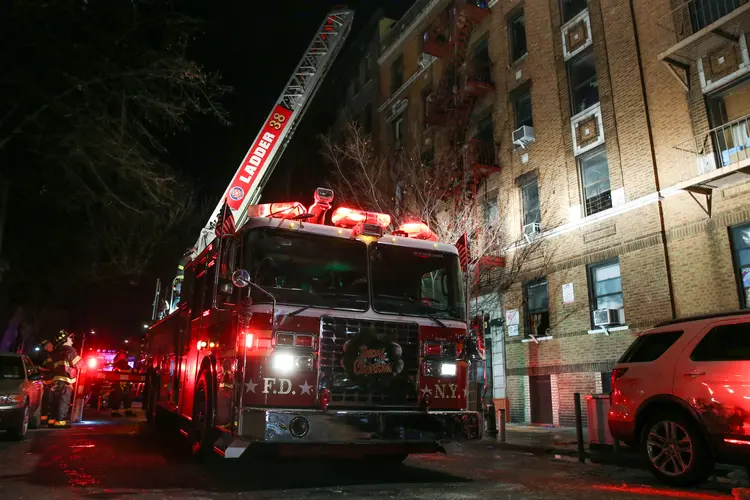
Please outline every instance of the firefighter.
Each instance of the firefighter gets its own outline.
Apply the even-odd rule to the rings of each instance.
[[[76,380],[77,368],[81,358],[73,347],[73,335],[62,329],[55,338],[55,350],[52,355],[53,371],[51,394],[51,409],[48,424],[51,427],[61,428],[70,426],[67,419],[73,395],[73,386]]]
[[[42,373],[43,389],[43,393],[41,405],[41,422],[46,423],[49,417],[51,400],[51,389],[53,381],[53,362],[52,355],[54,350],[54,346],[52,342],[48,340],[44,340],[40,342],[41,351],[37,359],[37,364]]]
[[[119,412],[121,403],[125,411],[125,415],[129,417],[135,416],[131,409],[132,402],[131,391],[132,387],[130,382],[113,382],[111,391],[109,397],[109,401],[112,417],[118,417],[122,416]],[[115,356],[113,364],[113,372],[130,373],[131,369],[127,360],[127,353],[123,350],[119,350]]]

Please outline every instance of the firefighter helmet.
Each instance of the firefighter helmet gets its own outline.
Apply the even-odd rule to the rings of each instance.
[[[64,329],[63,329],[58,332],[58,333],[54,338],[53,343],[55,347],[59,347],[60,345],[64,344],[67,339],[72,336],[72,333],[71,333]]]

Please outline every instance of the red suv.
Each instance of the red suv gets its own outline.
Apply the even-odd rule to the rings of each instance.
[[[639,335],[618,362],[613,372],[609,426],[613,437],[631,446],[639,446],[655,475],[665,482],[676,485],[687,485],[704,481],[713,471],[716,461],[750,465],[750,311],[689,318],[663,323]]]

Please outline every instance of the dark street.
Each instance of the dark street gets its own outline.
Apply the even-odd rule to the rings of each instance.
[[[714,485],[692,490],[673,490],[659,486],[646,472],[608,466],[586,465],[518,452],[492,450],[480,444],[450,446],[448,455],[413,455],[403,466],[395,468],[376,468],[364,463],[298,459],[255,462],[251,460],[227,461],[216,456],[201,464],[192,458],[186,442],[178,434],[159,436],[140,419],[94,420],[95,415],[87,415],[88,421],[71,429],[31,431],[26,442],[14,442],[4,439],[0,444],[0,486],[9,498],[28,499],[44,497],[49,499],[82,498],[102,499],[117,498],[304,498],[315,499],[336,496],[351,498],[441,498],[460,499],[487,498],[581,499],[590,498],[693,498],[698,499],[731,498],[731,490]]]

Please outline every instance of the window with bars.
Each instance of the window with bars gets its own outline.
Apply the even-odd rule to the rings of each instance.
[[[610,182],[607,158],[605,147],[602,146],[596,149],[579,156],[578,160],[582,186],[584,207],[586,216],[592,215],[613,207],[612,202]]]
[[[600,309],[623,309],[624,305],[619,259],[620,258],[596,264],[589,265],[589,288],[591,304],[592,324],[593,326],[593,311]]]
[[[548,287],[546,278],[541,278],[536,280],[527,282],[524,287],[525,295],[525,336],[529,337],[532,335],[536,337],[543,337],[547,335],[550,325],[549,319],[548,292]]]

